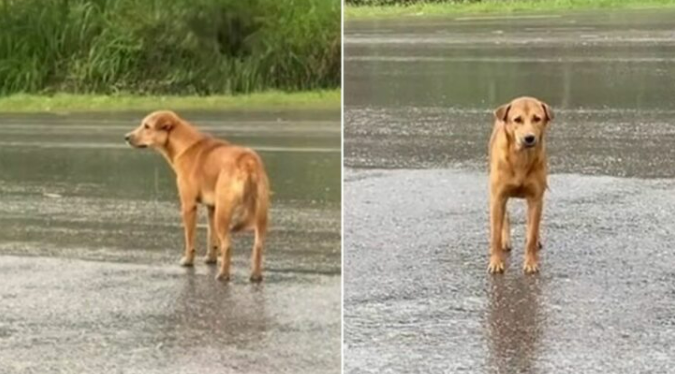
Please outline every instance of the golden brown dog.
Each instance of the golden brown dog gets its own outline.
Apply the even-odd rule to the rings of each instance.
[[[507,200],[512,197],[526,199],[528,204],[526,246],[524,269],[525,273],[536,273],[538,269],[538,252],[540,248],[539,230],[542,213],[544,192],[547,188],[547,178],[548,170],[545,137],[548,124],[553,118],[553,113],[547,104],[537,99],[529,97],[521,97],[497,108],[494,113],[495,121],[489,147],[490,187],[490,259],[488,269],[489,273],[500,273],[504,271],[504,252],[510,250],[510,227],[508,214],[506,210]]]
[[[156,111],[145,117],[139,127],[125,136],[126,141],[132,146],[138,148],[152,147],[164,156],[176,174],[185,234],[185,253],[180,263],[184,266],[192,266],[195,254],[194,246],[197,211],[197,204],[201,203],[207,207],[209,228],[207,253],[204,259],[205,263],[216,263],[218,247],[220,247],[221,258],[220,271],[215,279],[228,280],[230,275],[231,248],[230,233],[250,229],[254,230],[255,236],[252,254],[252,266],[251,281],[260,281],[262,277],[262,256],[268,221],[269,191],[268,179],[261,159],[253,150],[237,146],[211,137],[201,133],[194,127],[171,111]]]

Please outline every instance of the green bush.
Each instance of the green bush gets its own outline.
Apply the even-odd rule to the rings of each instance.
[[[269,89],[302,90],[340,87],[340,0],[10,0],[3,0],[0,7],[0,94],[65,92],[82,93],[225,94],[250,92]]]

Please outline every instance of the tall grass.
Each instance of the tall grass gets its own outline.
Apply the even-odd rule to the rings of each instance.
[[[272,89],[293,91],[340,87],[340,0],[0,0],[0,94],[69,92],[74,93],[97,93],[172,94],[195,95],[244,93]]]

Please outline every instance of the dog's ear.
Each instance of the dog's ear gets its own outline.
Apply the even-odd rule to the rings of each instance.
[[[506,122],[509,111],[511,108],[511,104],[509,103],[510,104],[505,104],[499,107],[494,111],[494,115],[497,120],[501,121]]]
[[[169,131],[173,130],[176,124],[176,120],[174,116],[168,115],[162,115],[161,117],[157,119],[157,129],[164,131]]]
[[[554,118],[554,114],[550,107],[547,103],[540,101],[540,103],[542,106],[545,113],[547,122],[553,120]]]
[[[173,129],[174,127],[174,123],[172,120],[168,119],[164,119],[159,125],[159,128],[164,131],[169,131]]]

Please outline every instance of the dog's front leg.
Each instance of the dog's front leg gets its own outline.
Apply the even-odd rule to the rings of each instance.
[[[527,237],[525,258],[524,265],[524,271],[529,274],[538,272],[538,252],[540,248],[539,232],[543,206],[543,196],[536,196],[538,197],[528,198],[527,232]]]
[[[195,250],[194,244],[195,238],[197,207],[194,198],[191,202],[184,199],[182,199],[181,207],[181,211],[184,228],[185,238],[185,252],[180,262],[181,266],[192,266],[194,262]]]
[[[505,252],[511,251],[511,236],[510,219],[508,209],[505,209],[501,238],[502,241],[501,246]]]
[[[501,191],[492,191],[490,198],[490,225],[491,229],[490,236],[490,259],[488,268],[488,272],[493,273],[503,273],[505,268],[504,261],[504,252],[502,244],[502,231],[505,217],[505,213],[507,198]]]

